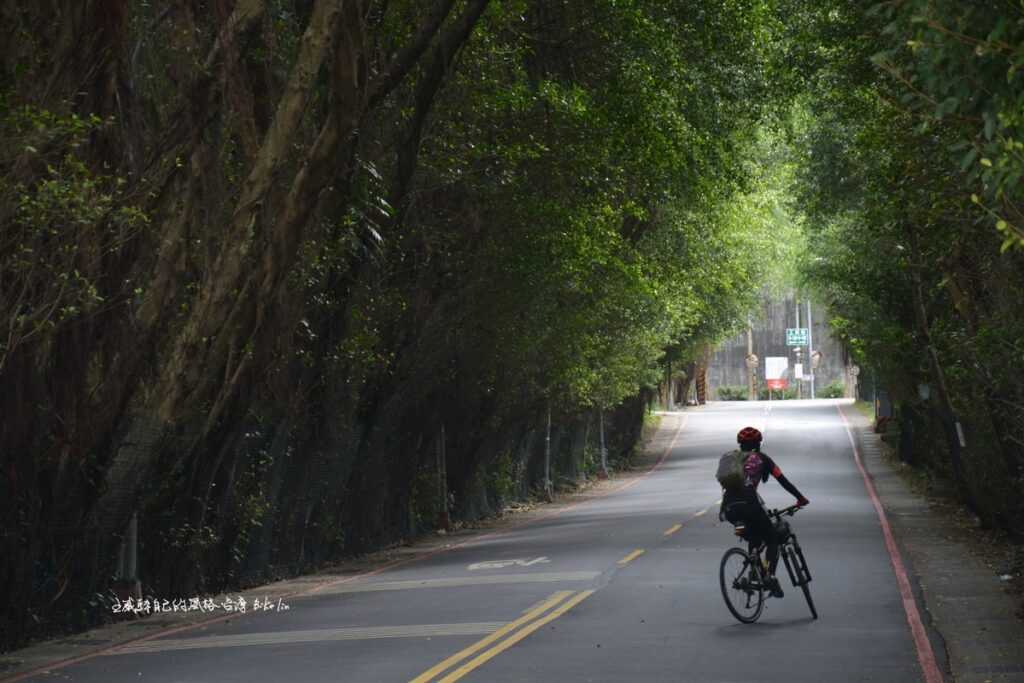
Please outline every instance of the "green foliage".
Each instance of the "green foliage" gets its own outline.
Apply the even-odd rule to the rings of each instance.
[[[819,398],[843,398],[845,391],[845,385],[840,381],[834,381],[823,387],[816,389],[816,396]]]
[[[743,386],[722,386],[717,389],[718,399],[724,401],[743,401],[748,400],[748,395],[749,391],[747,387]]]
[[[489,489],[496,497],[499,502],[503,504],[513,501],[518,497],[518,482],[521,481],[522,474],[519,470],[518,464],[511,451],[506,451],[488,466],[489,478]]]
[[[751,30],[763,20],[760,3],[738,3],[730,8],[733,25],[715,2],[685,12],[653,2],[601,2],[550,10],[543,24],[531,12],[495,11],[468,52],[434,123],[434,135],[423,150],[423,175],[437,185],[459,188],[482,197],[487,207],[478,245],[470,255],[425,224],[422,239],[469,266],[462,299],[469,318],[487,331],[479,351],[500,360],[481,361],[485,369],[507,366],[505,381],[559,398],[563,407],[611,406],[660,379],[659,365],[667,347],[692,354],[700,344],[728,335],[750,307],[763,278],[763,259],[756,256],[766,231],[775,229],[768,200],[759,201],[748,188],[758,112],[750,107],[751,98],[767,84],[756,75],[766,53]],[[562,30],[577,30],[576,39],[595,46],[582,53],[541,50]],[[752,230],[750,214],[757,212],[764,218]]]
[[[412,482],[412,486],[409,501],[409,506],[411,530],[415,533],[432,529],[440,518],[442,507],[439,492],[439,483],[436,468],[422,468]]]
[[[838,0],[817,8],[798,2],[811,41],[807,51],[829,56],[805,77],[806,91],[789,120],[790,152],[797,166],[792,190],[804,215],[808,249],[799,272],[802,284],[830,306],[832,330],[902,409],[922,414],[938,435],[924,455],[928,465],[955,475],[962,496],[989,520],[1001,524],[1019,514],[1016,494],[992,488],[992,482],[1017,480],[1023,459],[1012,434],[1024,427],[1022,396],[1012,364],[1019,353],[1022,279],[1019,221],[1021,158],[1017,144],[1022,92],[1016,64],[1021,59],[1019,10],[1004,3],[965,3],[925,0],[879,4],[873,8]],[[958,463],[951,454],[962,449],[946,439],[943,424],[951,411],[971,435]],[[934,391],[928,403],[918,399],[917,386],[923,383],[947,386],[949,406]]]
[[[996,228],[1003,237],[1002,249],[1024,246],[1024,225],[1020,212],[1024,171],[1024,93],[1020,71],[1024,63],[1024,28],[1019,19],[1020,7],[1004,2],[975,4],[946,0],[916,0],[879,5],[877,11],[884,21],[885,48],[872,56],[873,62],[897,84],[901,105],[914,115],[918,131],[940,136],[948,154],[947,165],[957,164],[960,173],[958,202],[973,218]]]
[[[110,124],[96,117],[60,116],[53,112],[29,107],[9,108],[0,101],[0,132],[10,143],[8,157],[0,159],[0,218],[6,226],[0,242],[0,288],[6,293],[0,306],[0,316],[7,331],[0,339],[0,368],[18,345],[52,335],[59,326],[111,304],[97,283],[103,259],[121,250],[137,231],[149,223],[146,214],[126,201],[125,179],[95,171],[77,155],[88,139]]]
[[[17,472],[17,490],[0,491],[0,516],[27,520],[0,550],[0,576],[17,615],[67,613],[67,596],[103,581],[103,561],[75,568],[67,592],[31,590],[24,578],[56,558],[110,557],[123,518],[134,505],[151,517],[142,526],[154,585],[176,592],[276,566],[309,567],[346,553],[369,550],[435,523],[446,505],[471,517],[492,509],[493,499],[536,485],[548,414],[574,451],[558,446],[554,477],[575,475],[595,408],[616,419],[607,429],[613,458],[628,459],[643,419],[635,397],[733,331],[748,313],[762,287],[781,287],[804,250],[801,215],[786,198],[801,161],[787,156],[781,129],[800,75],[789,56],[790,17],[765,0],[591,0],[490,2],[462,41],[454,23],[478,4],[458,1],[433,37],[423,2],[375,2],[354,22],[355,3],[340,3],[346,35],[307,41],[317,3],[273,0],[238,5],[256,13],[185,12],[149,2],[122,4],[127,14],[113,29],[90,3],[68,3],[58,26],[39,2],[0,3],[0,19],[16,38],[0,55],[0,327],[0,383],[19,388],[2,396],[4,472]],[[437,453],[444,454],[450,500],[440,500]],[[422,53],[405,49],[423,29],[430,43]],[[14,632],[27,634],[35,621],[22,616]]]
[[[797,391],[796,387],[788,387],[783,390],[774,390],[770,391],[766,386],[759,389],[759,400],[795,400],[797,397]]]

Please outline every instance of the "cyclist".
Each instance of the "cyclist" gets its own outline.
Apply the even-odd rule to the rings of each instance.
[[[769,566],[771,594],[775,597],[783,597],[783,592],[775,574],[778,563],[780,538],[763,505],[757,491],[758,485],[768,479],[769,475],[774,476],[781,486],[797,499],[797,505],[804,506],[810,503],[784,475],[776,463],[759,449],[763,438],[761,432],[753,427],[745,427],[737,433],[737,441],[741,449],[746,455],[743,466],[743,486],[725,490],[719,517],[734,523],[743,522],[746,527],[746,539],[752,543],[763,541],[766,545]]]

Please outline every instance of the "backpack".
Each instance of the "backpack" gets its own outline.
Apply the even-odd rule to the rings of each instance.
[[[760,478],[764,461],[759,451],[744,451],[737,449],[724,454],[720,459],[716,475],[717,480],[724,489],[736,492],[746,486],[751,486],[756,488]]]
[[[716,474],[716,478],[721,486],[727,490],[735,491],[742,488],[746,477],[745,464],[751,452],[745,452],[738,449],[726,453],[720,458]]]

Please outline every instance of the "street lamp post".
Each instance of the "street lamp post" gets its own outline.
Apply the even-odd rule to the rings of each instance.
[[[802,355],[803,349],[799,346],[794,347],[794,352],[796,359],[796,367],[794,373],[794,378],[796,382],[797,390],[797,397],[798,399],[802,398],[802,379],[803,381]],[[799,374],[795,371],[799,369]]]
[[[813,350],[813,338],[811,304],[809,298],[806,303],[807,307],[808,342],[808,358],[811,365],[810,380],[810,398],[815,400],[815,365],[813,361],[814,354]]]

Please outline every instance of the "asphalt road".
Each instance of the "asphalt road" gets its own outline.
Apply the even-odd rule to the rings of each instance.
[[[718,403],[664,418],[676,441],[659,467],[632,485],[537,521],[476,540],[461,547],[289,602],[289,611],[274,610],[129,646],[31,680],[200,682],[443,681],[606,681],[778,682],[867,681],[903,683],[922,680],[915,645],[880,525],[834,401],[757,403]],[[713,476],[719,455],[732,447],[735,432],[748,423],[765,430],[764,448],[812,503],[792,520],[815,578],[811,586],[821,619],[812,621],[800,591],[789,585],[784,599],[770,599],[759,624],[738,624],[725,608],[717,581],[722,552],[734,544],[731,526],[717,521],[719,490]],[[772,480],[761,487],[769,507],[791,505],[792,498]]]

